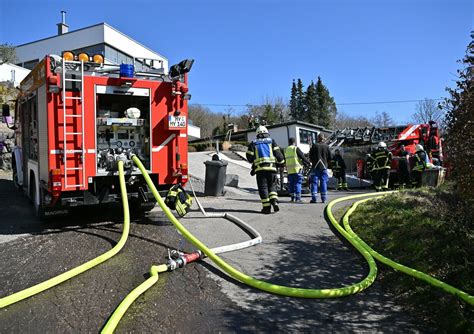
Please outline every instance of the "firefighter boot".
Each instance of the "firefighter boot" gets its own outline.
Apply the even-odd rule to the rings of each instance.
[[[278,200],[274,199],[272,201],[271,199],[271,204],[273,208],[274,212],[278,212],[280,210],[278,204]]]
[[[262,208],[261,213],[264,214],[270,214],[271,212],[271,206],[266,206]]]

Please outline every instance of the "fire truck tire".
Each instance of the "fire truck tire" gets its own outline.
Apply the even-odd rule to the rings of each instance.
[[[16,164],[16,162],[14,158],[12,160],[12,180],[14,184],[15,188],[16,188],[19,190],[21,190],[22,187],[21,186],[18,179],[18,174]]]
[[[32,201],[34,208],[35,215],[39,220],[43,220],[45,218],[45,214],[44,209],[41,204],[40,201],[40,196],[36,196],[37,189],[36,186],[36,182],[34,178],[31,178],[30,187],[30,200]]]
[[[34,178],[32,178],[30,190],[30,201],[32,201],[34,208],[35,215],[40,221],[44,221],[51,217],[55,214],[51,214],[54,210],[49,210],[43,207],[43,206],[40,199],[42,197],[40,193],[38,197],[37,198],[36,193],[36,192],[41,190],[36,187],[36,182]]]

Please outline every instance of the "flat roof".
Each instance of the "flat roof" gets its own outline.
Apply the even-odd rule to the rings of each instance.
[[[266,125],[267,129],[269,129],[283,127],[291,125],[301,125],[312,128],[329,133],[331,133],[334,131],[325,128],[322,126],[317,125],[310,123],[305,122],[296,120],[292,120],[294,121],[289,121],[272,125]],[[249,132],[255,132],[256,130],[254,127],[253,129],[239,130],[241,131],[232,132],[232,136],[238,135],[242,135]],[[221,138],[225,138],[225,134],[221,135],[212,136],[212,138],[220,139]],[[204,141],[208,139],[202,138],[198,140],[194,140],[193,142]]]
[[[100,23],[96,24],[90,26],[70,31],[61,35],[56,35],[49,37],[30,42],[15,46],[20,47],[36,43],[43,41],[52,39],[60,37],[64,35],[70,34],[89,29],[99,26],[103,25],[108,27],[114,30],[130,40],[136,43],[146,49],[152,52],[165,59],[167,59],[166,57],[142,44],[134,39],[125,34],[117,29],[110,25],[105,22]]]

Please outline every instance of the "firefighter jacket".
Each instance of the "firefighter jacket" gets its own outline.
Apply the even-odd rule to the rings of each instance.
[[[414,164],[413,171],[424,171],[427,167],[427,155],[425,151],[417,151],[414,156]]]
[[[335,171],[341,171],[346,169],[346,165],[341,155],[336,155],[333,157],[332,164],[332,169]]]
[[[171,187],[165,199],[165,204],[171,209],[176,210],[179,216],[182,217],[186,215],[189,211],[191,207],[192,203],[192,199],[190,195],[186,193],[183,187],[179,184],[178,184]]]
[[[390,165],[392,160],[392,153],[390,152],[386,149],[377,149],[371,156],[373,157],[374,161],[374,163],[373,170],[390,169]]]
[[[371,154],[367,154],[366,157],[366,162],[367,170],[370,172],[372,172],[375,165],[375,160]]]
[[[310,164],[309,160],[305,157],[302,151],[295,145],[291,145],[286,148],[285,153],[285,160],[288,174],[296,174],[300,172],[302,168],[302,164],[308,165]]]
[[[269,171],[276,172],[276,164],[284,162],[284,157],[275,141],[269,137],[263,138],[258,138],[249,144],[248,149],[246,155],[248,161],[253,164],[253,168],[255,172],[264,171]]]

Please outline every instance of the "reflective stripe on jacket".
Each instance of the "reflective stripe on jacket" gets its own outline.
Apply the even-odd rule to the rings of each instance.
[[[415,163],[413,169],[413,171],[421,171],[425,170],[427,165],[426,160],[426,156],[427,158],[426,152],[422,151],[419,151],[415,153],[414,158]]]
[[[297,148],[295,145],[291,145],[286,148],[285,153],[286,166],[287,168],[288,174],[295,174],[299,173],[302,168],[302,166],[298,156],[297,155]]]
[[[390,169],[390,165],[392,158],[392,153],[387,150],[378,150],[372,154],[372,156],[375,161],[374,165],[373,170],[388,169]]]
[[[273,140],[268,137],[266,138],[261,138],[257,139],[253,142],[254,144],[254,150],[255,158],[254,162],[255,167],[255,171],[260,171],[265,170],[272,171],[276,171],[275,164],[276,160],[273,153],[273,149],[277,149],[277,147],[273,148]]]

